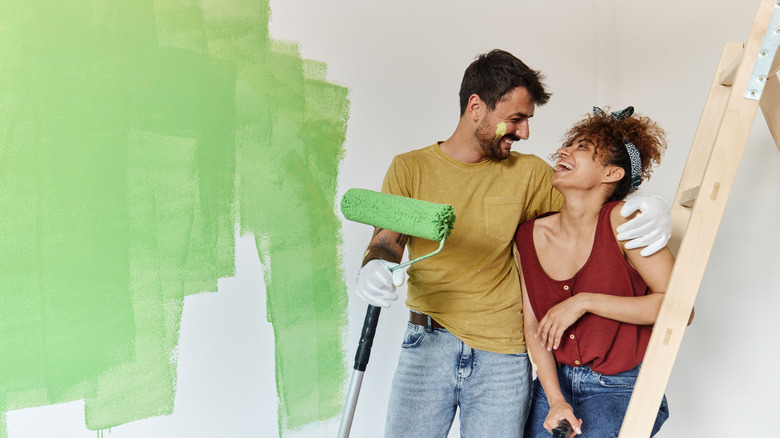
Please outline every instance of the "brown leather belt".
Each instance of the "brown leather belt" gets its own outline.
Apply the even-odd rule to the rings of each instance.
[[[429,317],[423,314],[412,312],[410,312],[409,322],[413,323],[413,324],[422,326],[427,328],[428,326]],[[431,318],[430,319],[430,324],[431,328],[444,328],[443,326]]]

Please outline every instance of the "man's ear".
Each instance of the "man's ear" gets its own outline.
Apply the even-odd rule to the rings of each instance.
[[[625,171],[622,167],[618,166],[611,165],[605,167],[604,177],[603,178],[603,182],[612,183],[620,181],[625,175]]]
[[[475,122],[479,120],[482,116],[484,112],[487,108],[483,100],[476,94],[472,94],[469,98],[466,109],[466,112],[471,120]]]

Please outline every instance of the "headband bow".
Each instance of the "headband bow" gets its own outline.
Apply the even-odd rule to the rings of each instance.
[[[641,157],[639,152],[635,145],[628,139],[624,139],[624,143],[628,153],[631,165],[631,184],[633,188],[637,188],[641,183]],[[598,107],[594,106],[593,109],[594,114],[603,117],[611,117],[618,122],[620,122],[630,117],[634,112],[634,106],[629,106],[622,110],[615,112],[611,112],[609,116],[606,115],[605,111]]]
[[[634,114],[634,106],[629,106],[622,110],[610,113],[610,116],[618,122],[622,121]],[[593,108],[593,112],[598,115],[603,117],[607,117],[605,111],[598,107],[594,106]]]

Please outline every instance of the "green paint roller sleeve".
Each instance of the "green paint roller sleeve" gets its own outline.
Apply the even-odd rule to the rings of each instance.
[[[351,188],[342,196],[341,209],[345,218],[352,221],[390,230],[406,235],[415,236],[437,241],[447,238],[452,230],[455,219],[455,213],[452,206],[362,189]]]

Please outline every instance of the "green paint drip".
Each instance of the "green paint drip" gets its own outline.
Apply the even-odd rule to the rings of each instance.
[[[234,273],[234,227],[254,234],[266,266],[268,320],[274,325],[280,433],[339,415],[346,372],[341,338],[346,322],[346,295],[339,262],[340,224],[334,212],[338,166],[342,156],[348,109],[347,90],[326,82],[324,64],[301,59],[296,44],[271,41],[268,35],[269,4],[265,2],[170,0],[127,2],[33,0],[2,3],[0,11],[0,199],[5,207],[0,234],[4,250],[0,257],[0,358],[0,386],[0,437],[6,437],[5,414],[8,410],[85,399],[87,427],[97,431],[140,419],[172,413],[176,384],[175,355],[184,296],[216,289],[216,280]]]

